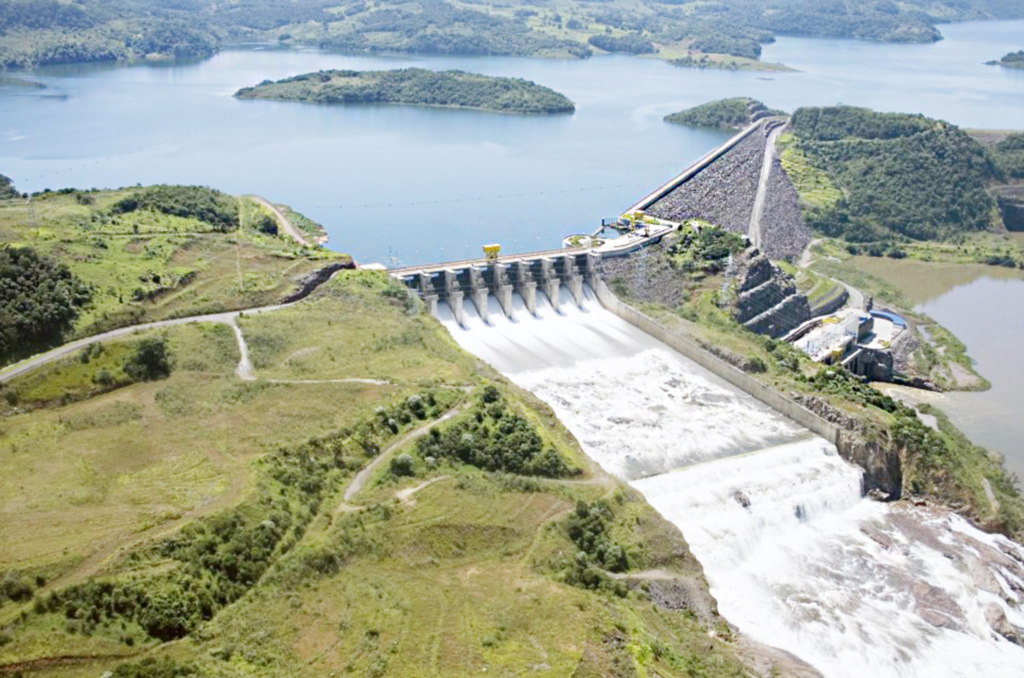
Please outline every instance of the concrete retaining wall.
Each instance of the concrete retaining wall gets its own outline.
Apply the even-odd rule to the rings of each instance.
[[[602,306],[619,317],[666,344],[686,357],[775,410],[842,449],[840,428],[780,393],[759,382],[740,370],[707,351],[694,342],[674,332],[618,299],[608,289],[603,281],[591,279],[590,283]]]

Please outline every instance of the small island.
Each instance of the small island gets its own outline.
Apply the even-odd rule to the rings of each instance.
[[[987,62],[987,65],[998,65],[1009,68],[1013,68],[1024,69],[1024,50],[1020,50],[1006,55],[997,61],[995,60]]]
[[[396,104],[474,109],[505,113],[530,114],[573,113],[575,104],[563,95],[549,88],[518,78],[494,77],[454,70],[438,72],[417,68],[388,71],[331,70],[300,75],[274,82],[265,81],[256,86],[239,90],[235,96],[239,98],[285,100],[327,104]]]
[[[729,129],[740,129],[753,122],[762,118],[774,115],[785,115],[785,113],[767,108],[762,102],[746,97],[719,100],[703,104],[687,110],[671,114],[664,118],[666,122],[695,126]]]

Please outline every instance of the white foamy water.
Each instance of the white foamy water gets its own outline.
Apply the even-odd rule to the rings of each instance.
[[[493,298],[486,324],[468,302],[464,330],[442,306],[442,320],[461,345],[549,403],[590,456],[606,470],[630,481],[661,514],[680,528],[703,567],[722,614],[749,637],[794,653],[827,676],[1024,676],[1024,651],[992,630],[1024,626],[1024,549],[1010,541],[980,532],[955,516],[909,506],[879,504],[861,497],[861,471],[840,458],[834,447],[734,389],[666,346],[601,308],[590,294],[581,309],[564,293],[557,313],[545,302],[533,318],[520,303],[513,322],[504,317]]]

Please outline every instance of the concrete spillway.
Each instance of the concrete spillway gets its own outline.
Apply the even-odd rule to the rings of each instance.
[[[1024,616],[1009,600],[1024,602],[1024,549],[1004,539],[979,532],[958,518],[917,508],[879,504],[861,497],[861,471],[840,458],[833,445],[794,424],[603,308],[585,285],[581,302],[563,289],[554,304],[538,294],[533,312],[513,293],[511,318],[497,299],[487,300],[487,320],[465,299],[460,314],[446,302],[438,305],[438,317],[462,346],[549,403],[597,464],[635,485],[663,515],[680,528],[705,570],[721,612],[745,634],[800,656],[827,676],[1011,676],[1024,674],[1024,650],[994,633],[987,619],[997,614],[1022,627]]]

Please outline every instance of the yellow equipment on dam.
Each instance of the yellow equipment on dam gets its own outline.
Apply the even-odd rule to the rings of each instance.
[[[490,262],[494,262],[497,261],[500,254],[501,245],[496,243],[491,244],[487,244],[482,247],[486,260]]]

